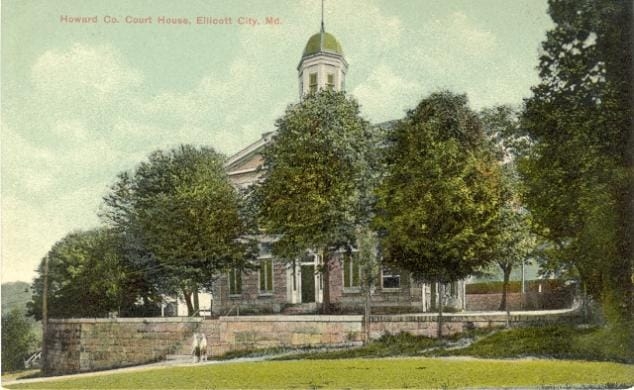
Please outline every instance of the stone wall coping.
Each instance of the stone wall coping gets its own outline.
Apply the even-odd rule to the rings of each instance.
[[[362,315],[261,315],[257,316],[223,316],[218,319],[222,322],[352,322],[360,322],[364,319]],[[49,319],[49,323],[70,324],[76,323],[80,324],[101,323],[199,323],[206,320],[202,317],[121,317],[119,318],[81,318]],[[474,312],[442,313],[446,321],[471,321],[475,319],[482,320],[507,320],[507,313],[502,311],[493,312]],[[411,321],[420,322],[437,320],[438,313],[412,313],[396,315],[372,315],[372,322],[380,321],[397,322]],[[508,314],[513,320],[520,320],[524,318],[546,318],[554,314],[559,315],[577,315],[578,307],[573,308],[558,310],[512,311]]]
[[[77,318],[55,319],[49,319],[49,323],[71,324],[76,323],[84,324],[85,323],[197,323],[205,321],[203,317],[123,317],[119,318]]]
[[[362,315],[270,315],[268,316],[241,316],[221,317],[218,319],[222,322],[335,322],[333,323],[342,322],[355,322],[357,323],[362,321],[363,317]]]
[[[554,315],[559,316],[574,316],[578,314],[577,306],[569,309],[555,310],[519,311],[512,311],[508,313],[503,311],[487,312],[470,312],[448,313],[443,313],[444,320],[449,322],[472,321],[506,321],[507,317],[514,321],[519,321],[533,319],[546,319]],[[407,321],[417,322],[436,321],[438,317],[438,313],[410,313],[412,314],[390,315],[372,315],[370,319],[374,322],[409,322]]]

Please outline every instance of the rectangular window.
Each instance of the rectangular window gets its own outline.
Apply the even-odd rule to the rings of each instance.
[[[327,85],[326,85],[328,89],[334,89],[334,74],[328,74],[327,77]]]
[[[343,264],[344,284],[344,288],[356,288],[360,287],[360,271],[359,262],[355,254],[350,255],[345,253]]]
[[[382,287],[385,289],[396,288],[400,288],[400,272],[395,268],[391,266],[384,265],[382,269]]]
[[[272,293],[273,289],[273,285],[272,281],[273,277],[273,268],[272,259],[261,259],[260,265],[259,278],[260,293]]]
[[[317,73],[310,73],[309,76],[309,84],[310,92],[314,92],[317,91]]]
[[[236,269],[232,269],[229,273],[228,277],[229,281],[229,287],[230,295],[240,295],[242,292],[242,277],[241,279],[242,274],[240,270]]]
[[[272,255],[272,244],[269,242],[262,242],[260,243],[259,244],[259,257],[271,257]]]

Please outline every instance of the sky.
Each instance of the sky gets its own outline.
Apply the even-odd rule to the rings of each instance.
[[[94,0],[3,0],[1,4],[1,239],[2,281],[33,281],[38,264],[54,244],[70,232],[100,226],[98,214],[104,196],[120,171],[131,171],[155,149],[169,149],[180,144],[207,145],[229,156],[258,139],[262,133],[274,130],[274,121],[283,115],[286,107],[298,101],[297,66],[308,38],[320,30],[321,0],[184,0]],[[538,81],[536,68],[540,44],[551,25],[545,0],[324,0],[325,28],[340,41],[349,67],[345,88],[360,104],[363,117],[374,123],[401,118],[427,94],[443,89],[466,94],[474,111],[500,104],[519,105]],[[190,20],[190,24],[159,24],[159,18]],[[196,24],[197,17],[216,18],[225,24]],[[74,17],[96,18],[96,23],[68,23]],[[266,17],[279,20],[278,24],[265,24]],[[152,23],[126,23],[150,18]]]

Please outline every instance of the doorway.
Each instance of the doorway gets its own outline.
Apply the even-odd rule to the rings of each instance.
[[[302,303],[315,303],[315,265],[301,265],[301,299]]]

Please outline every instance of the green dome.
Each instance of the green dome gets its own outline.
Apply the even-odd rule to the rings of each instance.
[[[343,55],[343,51],[341,45],[333,35],[324,31],[323,36],[323,48],[321,48],[321,33],[317,33],[310,37],[305,47],[302,57],[305,57],[310,55],[315,54],[321,51],[325,51],[341,55]]]

